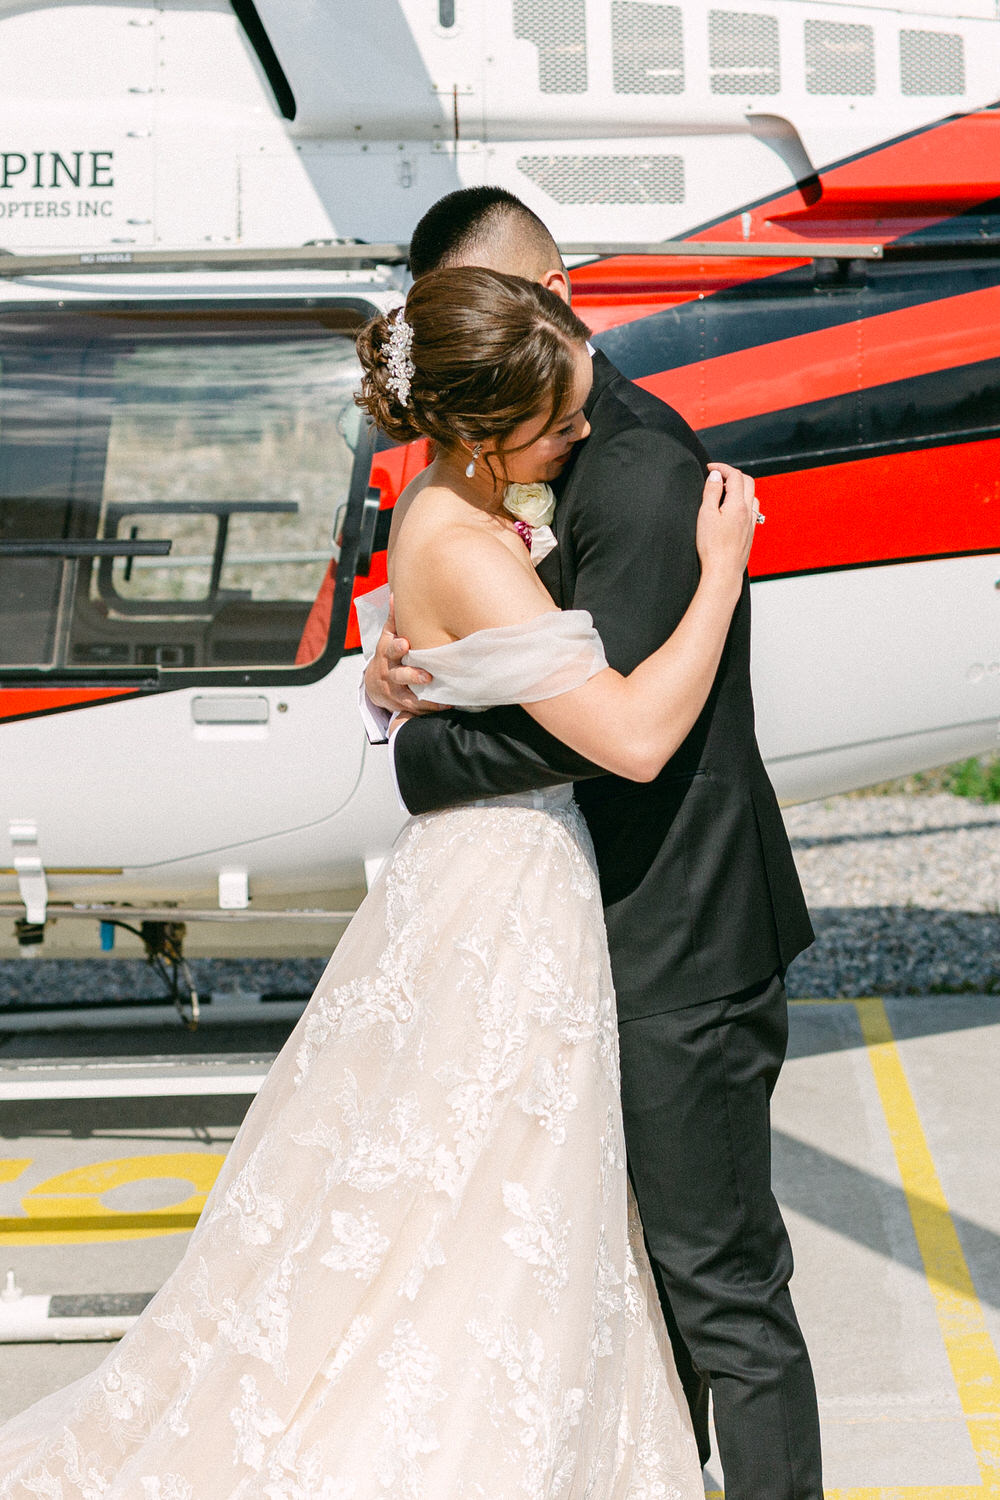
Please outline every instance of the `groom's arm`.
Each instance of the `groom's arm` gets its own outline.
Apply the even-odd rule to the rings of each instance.
[[[603,769],[584,759],[541,728],[523,709],[515,706],[476,712],[449,710],[408,721],[394,733],[392,747],[397,787],[403,803],[412,814],[427,813],[458,804],[510,793],[529,791],[606,774]]]
[[[703,471],[695,456],[669,433],[636,425],[607,439],[579,458],[587,467],[577,478],[571,538],[577,568],[573,599],[566,604],[591,611],[611,665],[626,673],[662,644],[679,622],[697,586],[699,571],[694,541],[697,512],[703,488]],[[449,711],[412,719],[396,732],[392,748],[398,788],[406,807],[415,815],[482,798],[530,790],[607,774],[547,733],[519,707],[477,713]]]

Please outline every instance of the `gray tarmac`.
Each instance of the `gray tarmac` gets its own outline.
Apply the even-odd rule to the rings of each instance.
[[[966,1500],[1000,1493],[1000,1115],[996,1105],[1000,1049],[1000,810],[948,796],[841,798],[787,811],[789,829],[817,930],[817,944],[791,967],[791,1048],[773,1103],[775,1191],[785,1214],[797,1259],[793,1293],[813,1358],[820,1398],[828,1496],[843,1500]],[[243,1117],[245,1098],[204,1098],[0,1104],[0,1274],[9,1267],[26,1293],[153,1292],[178,1262],[203,1194]],[[108,1350],[106,1344],[36,1344],[0,1348],[0,1418],[94,1367]],[[74,1045],[89,1052],[277,1049],[283,1028],[207,1032],[92,1033]],[[283,993],[309,990],[316,957],[262,977],[250,960],[230,960],[220,984]],[[16,974],[22,1000],[53,996],[42,967],[0,965],[0,995]],[[0,1057],[65,1053],[65,1037],[2,1036]],[[87,970],[95,994],[113,970],[97,963]],[[127,994],[141,976],[137,966],[119,971]],[[721,1475],[709,1466],[706,1492],[719,1495]],[[74,966],[65,965],[62,981],[72,989]]]
[[[792,1004],[790,1053],[774,1099],[774,1179],[796,1252],[795,1300],[816,1366],[830,1495],[899,1499],[931,1495],[954,1499],[998,1493],[1000,1412],[1000,1121],[995,1102],[1000,1043],[996,998],[969,994]],[[140,1292],[157,1288],[182,1254],[200,1199],[239,1125],[245,1100],[205,1098],[0,1105],[0,1260],[27,1293]],[[1,1353],[0,1417],[99,1364],[107,1344],[8,1344]],[[708,1493],[720,1491],[719,1475],[708,1469]]]

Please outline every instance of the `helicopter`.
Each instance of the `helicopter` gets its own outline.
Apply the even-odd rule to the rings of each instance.
[[[549,224],[569,265],[575,308],[618,368],[685,414],[712,455],[753,472],[766,522],[753,547],[754,687],[760,744],[780,798],[791,803],[825,796],[995,748],[1000,721],[1000,24],[992,0],[914,0],[894,8],[832,0],[743,0],[731,9],[699,0],[382,0],[360,11],[339,1],[149,0],[80,4],[0,3],[0,909],[22,948],[55,952],[72,919],[140,921],[165,952],[185,921],[266,924],[350,914],[402,825],[383,748],[367,745],[356,706],[361,657],[353,600],[383,583],[393,502],[428,459],[424,444],[394,447],[366,429],[355,404],[357,328],[404,297],[408,232],[426,208],[449,189],[488,181],[511,189]]]

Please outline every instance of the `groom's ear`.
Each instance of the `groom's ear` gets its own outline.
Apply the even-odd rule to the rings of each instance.
[[[553,268],[542,274],[538,279],[539,283],[547,289],[553,292],[569,305],[571,301],[571,289],[567,274],[564,268],[557,269]]]

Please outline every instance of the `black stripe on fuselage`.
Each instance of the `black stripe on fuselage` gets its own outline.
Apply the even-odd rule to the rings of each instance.
[[[702,300],[696,299],[600,333],[593,341],[626,377],[634,380],[748,349],[1000,285],[1000,255],[994,258],[865,263],[861,284],[830,284],[809,265],[725,289]]]
[[[963,366],[936,371],[711,427],[698,432],[707,449],[759,477],[846,462],[892,453],[994,439],[1000,436],[1000,361],[1000,357]]]
[[[943,248],[956,242],[968,243],[980,239],[994,244],[996,251],[1000,254],[1000,197],[995,197],[978,204],[956,215],[936,221],[919,229],[898,237],[892,244],[905,247],[912,245],[920,246],[941,244]]]

